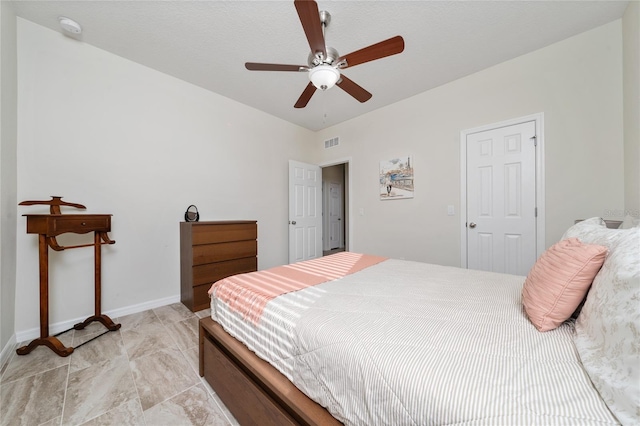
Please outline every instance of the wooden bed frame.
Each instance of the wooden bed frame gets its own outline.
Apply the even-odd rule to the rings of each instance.
[[[245,346],[227,333],[210,317],[199,320],[199,372],[209,383],[226,406],[241,425],[279,426],[284,425],[342,425],[327,410],[306,396],[283,375],[267,362],[259,358]]]

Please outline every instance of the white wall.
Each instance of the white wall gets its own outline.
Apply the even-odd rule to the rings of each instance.
[[[460,265],[460,130],[542,112],[545,118],[546,218],[546,246],[552,245],[577,218],[604,216],[610,211],[621,211],[624,204],[622,93],[622,53],[621,24],[619,20],[432,90],[317,133],[315,162],[322,163],[335,158],[352,157],[350,172],[352,179],[352,223],[354,234],[351,250],[456,266]],[[408,200],[380,201],[378,194],[378,172],[380,160],[412,154],[415,174],[415,197]],[[341,146],[325,150],[322,141],[340,135]],[[446,206],[456,205],[456,216],[447,216]],[[368,87],[370,91],[375,95],[375,87]]]
[[[640,1],[630,1],[623,17],[624,91],[624,135],[625,175],[625,214],[640,217]]]
[[[622,23],[617,21],[315,134],[227,99],[18,18],[19,85],[18,122],[17,200],[45,199],[54,194],[88,206],[88,213],[114,213],[112,236],[118,244],[103,249],[103,311],[112,311],[151,301],[178,297],[179,291],[178,225],[188,204],[198,204],[202,220],[257,219],[259,223],[259,265],[260,269],[287,262],[287,159],[325,163],[350,157],[353,250],[452,265],[459,265],[459,216],[446,216],[446,205],[460,206],[459,134],[464,129],[540,112],[545,112],[547,245],[551,245],[575,219],[624,209],[622,54]],[[65,322],[92,314],[92,249],[80,249],[51,254],[51,323]],[[24,213],[46,212],[46,208],[19,207],[17,221],[17,260],[16,331],[36,330],[38,323],[37,237],[25,234]],[[415,199],[379,202],[377,182],[379,161],[407,153],[413,156],[416,179]],[[333,136],[341,136],[341,146],[324,151],[322,141]],[[316,141],[310,150],[307,141]]]
[[[111,236],[117,244],[103,248],[103,312],[179,296],[179,224],[188,205],[197,204],[202,220],[254,219],[258,221],[259,269],[287,263],[287,185],[288,159],[306,161],[305,142],[314,138],[311,132],[233,101],[88,45],[18,18],[18,95],[18,201],[48,199],[52,195],[64,196],[64,200],[87,205],[87,213],[113,213]],[[93,303],[93,249],[86,248],[59,252],[50,251],[50,320],[52,324],[91,315]],[[25,218],[19,216],[17,222],[17,259],[16,330],[23,331],[38,328],[38,263],[37,236],[25,234]],[[91,240],[89,236],[63,235],[60,244]],[[48,212],[47,207],[19,207],[18,214]]]
[[[16,229],[15,225],[17,212],[16,194],[17,188],[16,154],[17,144],[17,78],[16,21],[15,14],[10,3],[0,1],[0,147],[0,352],[0,367],[10,354],[9,350],[15,342],[15,328],[16,252]]]

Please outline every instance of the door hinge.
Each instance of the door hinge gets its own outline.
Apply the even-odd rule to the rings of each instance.
[[[537,146],[537,136],[534,135],[534,136],[529,139],[532,140],[533,140],[534,146]]]
[[[538,217],[538,210],[536,206],[534,209],[534,217]]]

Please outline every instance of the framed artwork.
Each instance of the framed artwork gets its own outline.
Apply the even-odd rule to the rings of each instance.
[[[389,200],[413,198],[414,190],[414,180],[413,165],[410,156],[405,156],[383,161],[380,162],[380,172],[379,176],[380,196],[380,200]]]

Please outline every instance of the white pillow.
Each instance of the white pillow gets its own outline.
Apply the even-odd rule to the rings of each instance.
[[[588,238],[590,233],[597,232],[601,228],[606,228],[606,224],[602,218],[598,217],[592,217],[578,222],[567,230],[562,236],[561,241],[573,237],[579,238],[582,242],[586,243],[587,242],[584,238]]]
[[[637,424],[640,417],[640,279],[640,228],[617,230],[607,228],[595,218],[573,225],[565,234],[565,237],[578,237],[583,243],[604,245],[610,250],[600,271],[596,276],[581,312],[576,322],[574,341],[584,367],[599,393],[612,412],[622,424]]]

